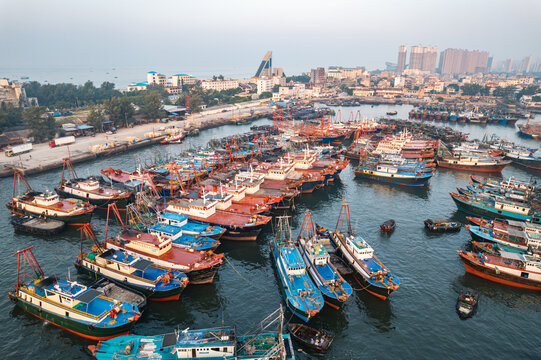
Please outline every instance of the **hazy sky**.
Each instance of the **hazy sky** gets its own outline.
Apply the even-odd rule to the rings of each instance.
[[[98,67],[146,67],[150,69],[175,68],[182,72],[209,71],[245,74],[255,72],[261,58],[267,50],[273,50],[275,67],[283,67],[286,73],[300,73],[316,66],[342,65],[347,66],[365,66],[369,69],[383,68],[385,61],[396,62],[398,45],[436,45],[441,50],[450,47],[486,50],[499,60],[509,57],[519,59],[527,55],[541,56],[541,0],[451,0],[423,0],[417,1],[395,0],[366,1],[230,0],[151,0],[69,0],[0,0],[0,68],[93,66]]]

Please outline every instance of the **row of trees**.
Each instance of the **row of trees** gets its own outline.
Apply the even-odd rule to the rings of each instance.
[[[515,98],[515,93],[517,100],[526,95],[534,95],[539,92],[539,86],[535,85],[531,85],[523,88],[517,93],[515,86],[499,87],[494,88],[491,93],[491,87],[476,84],[464,84],[461,89],[463,95],[474,96],[487,96],[491,95],[496,97],[509,98]]]
[[[83,85],[77,85],[69,83],[49,84],[43,84],[33,81],[24,84],[23,86],[28,97],[36,97],[40,106],[45,106],[49,108],[71,108],[103,103],[106,100],[110,99],[115,96],[121,96],[121,93],[115,89],[115,84],[110,82],[103,82],[99,87],[95,87],[92,81],[88,81]]]

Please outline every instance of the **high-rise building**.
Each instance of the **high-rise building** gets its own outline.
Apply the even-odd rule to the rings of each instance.
[[[437,47],[429,46],[423,48],[423,55],[422,59],[421,70],[430,72],[431,73],[435,73],[438,51]]]
[[[453,49],[449,48],[441,52],[440,57],[439,68],[440,74],[445,75],[463,74],[470,73],[486,72],[488,67],[489,57],[488,52],[476,50],[473,51],[460,49]]]
[[[411,47],[410,54],[409,66],[407,67],[410,69],[422,70],[423,54],[423,47],[420,45],[416,46]]]
[[[255,75],[256,78],[265,77],[272,77],[273,74],[272,69],[272,51],[268,51],[265,55],[261,62],[261,63]]]
[[[530,72],[532,60],[532,56],[526,56],[522,61],[519,71],[519,72],[526,73]]]
[[[487,62],[487,66],[486,70],[489,74],[491,72],[493,63],[493,57],[489,57]]]
[[[325,83],[326,81],[326,75],[325,68],[321,67],[316,68],[318,69],[311,69],[310,82],[316,85],[320,85]]]
[[[503,64],[503,72],[506,73],[510,73],[512,69],[513,63],[513,59],[511,58],[509,58],[505,60]]]
[[[403,45],[402,44],[399,48],[398,56],[397,69],[397,73],[400,74],[404,71],[406,63],[407,50],[407,46]]]
[[[426,71],[431,73],[435,72],[436,67],[437,55],[437,47],[428,46],[426,47],[420,45],[411,47],[410,54],[409,69],[416,70]]]

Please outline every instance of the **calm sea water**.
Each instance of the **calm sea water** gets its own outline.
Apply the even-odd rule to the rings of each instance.
[[[292,215],[293,235],[298,233],[305,209],[311,209],[315,222],[334,229],[342,199],[350,203],[352,223],[374,248],[377,255],[401,280],[401,287],[392,294],[389,301],[381,301],[363,292],[356,292],[340,311],[325,308],[309,325],[333,331],[337,337],[326,355],[298,352],[298,358],[358,359],[483,358],[514,359],[539,358],[539,351],[541,299],[538,294],[492,283],[466,274],[455,250],[467,247],[470,237],[465,229],[458,233],[433,235],[424,231],[423,219],[434,217],[448,217],[464,222],[464,215],[458,212],[448,193],[468,182],[468,173],[438,170],[425,189],[412,189],[354,179],[351,165],[343,173],[338,183],[299,198],[296,203],[297,209]],[[270,225],[255,243],[225,242],[220,248],[234,267],[224,263],[214,284],[188,287],[179,302],[151,303],[133,333],[148,335],[167,332],[175,328],[199,328],[226,324],[235,325],[244,332],[283,303],[269,253],[268,245],[272,233]],[[0,258],[0,321],[3,327],[0,349],[3,358],[88,359],[90,355],[86,347],[92,343],[39,320],[14,307],[8,300],[7,293],[15,283],[16,263],[15,251],[31,245],[46,274],[77,277],[72,263],[79,250],[79,234],[73,230],[54,237],[44,238],[14,233],[9,221],[8,210],[1,208],[0,227],[4,233],[2,254]],[[150,158],[158,152],[176,153],[186,146],[201,144],[214,137],[247,131],[250,126],[226,126],[221,128],[203,131],[199,137],[190,139],[186,144],[151,148],[76,166],[79,175],[96,174],[103,168],[110,167],[134,170],[134,156]],[[462,287],[470,287],[479,291],[481,298],[478,312],[474,318],[461,322],[455,311],[455,301]],[[540,143],[517,138],[515,128],[496,125],[480,126],[454,125],[476,138],[494,132],[511,140],[538,147]],[[341,108],[342,116],[347,119],[350,112],[360,110],[363,116],[374,117],[384,115],[386,111],[395,110],[405,119],[410,106],[364,106],[357,108]],[[52,188],[60,179],[60,170],[28,177],[29,182],[36,189]],[[379,225],[390,217],[397,221],[396,231],[390,236],[380,234]],[[509,165],[502,175],[528,178],[536,174]],[[1,198],[7,203],[12,191],[12,179],[1,179]],[[100,239],[104,236],[105,218],[96,215],[93,227]]]

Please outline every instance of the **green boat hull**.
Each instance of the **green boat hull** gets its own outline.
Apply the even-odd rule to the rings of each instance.
[[[98,340],[103,340],[112,338],[121,335],[128,334],[137,321],[133,321],[116,327],[99,327],[75,321],[69,318],[50,313],[42,310],[38,307],[34,305],[22,300],[11,294],[10,295],[11,300],[18,306],[29,313],[41,319],[75,334],[89,339]]]

